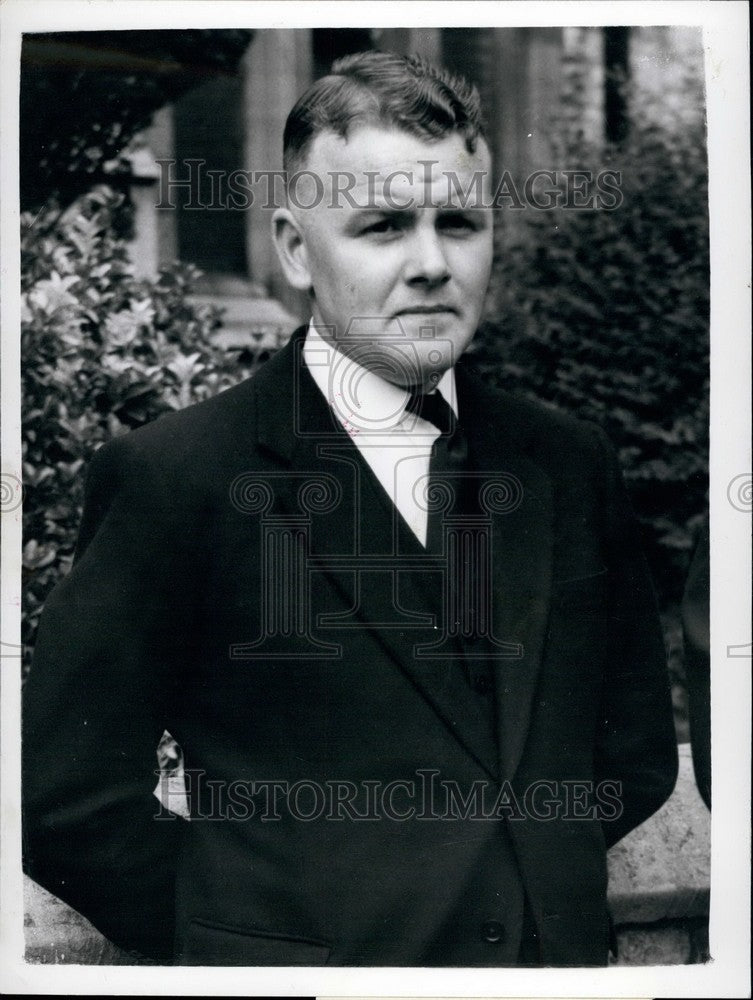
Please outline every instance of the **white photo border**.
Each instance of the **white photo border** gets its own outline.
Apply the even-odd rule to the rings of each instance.
[[[703,29],[706,64],[711,242],[711,602],[713,782],[710,943],[713,960],[705,965],[590,969],[442,969],[256,968],[251,983],[248,969],[31,965],[24,962],[20,818],[20,669],[12,650],[20,645],[21,549],[21,508],[3,514],[1,604],[2,623],[0,784],[2,815],[0,846],[0,988],[8,992],[73,994],[415,996],[701,997],[750,995],[750,746],[751,742],[750,493],[747,512],[732,505],[727,495],[730,482],[751,472],[750,425],[751,384],[750,289],[751,268],[748,4],[743,2],[507,2],[384,2],[379,5],[298,0],[278,3],[238,0],[8,0],[0,6],[0,97],[0,181],[2,193],[0,236],[2,359],[2,473],[21,479],[18,116],[20,44],[22,32],[182,27],[401,26],[699,25]]]

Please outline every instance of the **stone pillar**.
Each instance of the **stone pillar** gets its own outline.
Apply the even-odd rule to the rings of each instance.
[[[147,144],[157,161],[175,156],[175,135],[173,105],[166,105],[155,112],[151,125],[146,133]],[[158,251],[158,261],[160,266],[174,262],[178,257],[177,213],[175,209],[155,210]],[[158,190],[155,205],[161,201]]]
[[[131,168],[131,180],[129,186],[129,197],[134,210],[133,230],[134,238],[129,244],[129,253],[135,276],[140,279],[151,279],[156,276],[159,264],[159,254],[157,213],[155,209],[155,198],[159,175],[159,169],[151,150],[146,146],[140,145],[127,155]]]
[[[487,119],[497,178],[508,172],[522,199],[527,177],[533,172],[542,169],[556,169],[559,165],[552,160],[551,127],[561,113],[560,104],[563,42],[563,28],[515,28],[490,31],[487,45],[491,51],[486,61],[496,69],[488,78]],[[500,220],[503,229],[513,232],[522,221],[521,211],[503,209]]]
[[[436,28],[422,27],[424,28],[412,28],[408,30],[408,54],[417,54],[435,64],[442,64],[442,44],[441,35],[442,29]]]
[[[552,160],[552,130],[561,116],[562,67],[564,44],[562,27],[533,29],[529,35],[528,78],[529,88],[526,112],[528,126],[525,134],[523,156],[526,169],[556,169],[563,165]]]
[[[174,157],[175,152],[172,107],[168,105],[155,112],[151,125],[132,139],[129,157],[132,181],[129,187],[129,196],[134,208],[134,235],[129,247],[129,253],[137,278],[155,278],[159,268],[176,260],[178,255],[176,211],[172,209],[158,210],[156,206],[160,201],[160,187],[162,172],[157,161]]]
[[[563,61],[563,92],[569,95],[568,102],[562,109],[563,120],[573,128],[580,131],[586,144],[599,148],[604,142],[604,93],[605,89],[604,44],[604,35],[601,27],[580,27],[570,26],[562,29],[564,46]]]
[[[294,103],[312,80],[312,58],[311,31],[307,29],[272,29],[257,32],[244,57],[244,71],[245,77],[242,114],[244,129],[244,169],[251,172],[282,169],[282,139],[285,120]],[[304,297],[289,288],[281,272],[271,239],[271,223],[272,209],[264,207],[266,193],[261,185],[254,185],[255,201],[248,211],[246,219],[247,249],[251,280],[280,301],[294,314],[304,317],[309,314]],[[282,189],[278,186],[277,204]]]
[[[379,28],[373,29],[372,36],[375,49],[385,52],[390,52],[400,55],[406,55],[411,51],[410,47],[411,33],[418,29],[395,28]]]

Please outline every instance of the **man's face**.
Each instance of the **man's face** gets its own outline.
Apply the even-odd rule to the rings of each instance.
[[[470,155],[458,133],[430,143],[397,129],[362,126],[345,140],[332,133],[320,133],[314,140],[304,169],[321,179],[317,192],[312,177],[304,173],[296,187],[296,201],[311,208],[291,206],[277,213],[277,242],[287,275],[296,287],[311,289],[314,320],[322,335],[346,354],[395,384],[432,386],[466,349],[478,324],[492,263],[492,216],[490,207],[490,157],[482,139]]]

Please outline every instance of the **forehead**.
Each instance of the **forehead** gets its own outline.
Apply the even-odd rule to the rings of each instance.
[[[328,191],[336,183],[341,191],[345,185],[355,193],[367,190],[377,198],[387,187],[391,200],[407,197],[415,197],[419,190],[425,194],[429,188],[434,196],[441,197],[441,191],[453,191],[455,177],[465,188],[479,176],[485,189],[490,182],[490,154],[484,139],[479,136],[474,153],[468,152],[463,136],[453,132],[438,140],[426,140],[396,128],[361,126],[344,138],[331,131],[318,134],[312,143],[304,168],[317,176]]]

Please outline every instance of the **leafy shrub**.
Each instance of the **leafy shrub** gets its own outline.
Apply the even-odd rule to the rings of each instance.
[[[620,172],[622,203],[612,210],[577,210],[559,205],[547,210],[525,209],[517,226],[499,226],[497,261],[486,320],[477,338],[475,354],[479,368],[491,381],[602,425],[617,448],[637,512],[645,528],[647,551],[664,610],[673,606],[681,595],[697,526],[707,506],[709,265],[705,128],[701,117],[677,130],[654,124],[643,103],[640,116],[634,115],[627,140],[620,147],[589,149],[580,134],[560,130],[556,162],[597,172],[607,166]]]
[[[213,345],[211,337],[221,323],[218,310],[190,302],[189,291],[198,273],[192,266],[178,264],[162,271],[154,282],[134,278],[125,241],[116,234],[115,219],[126,210],[121,196],[102,186],[76,200],[65,212],[50,202],[39,213],[22,215],[22,361],[23,466],[25,495],[23,567],[25,600],[23,638],[28,660],[44,598],[58,579],[70,569],[82,508],[84,470],[90,456],[105,441],[170,411],[204,399],[247,376],[277,344],[261,338],[253,351],[229,353]]]
[[[245,29],[184,29],[176,30],[132,30],[29,33],[24,36],[21,57],[20,116],[20,192],[22,209],[40,208],[54,192],[63,205],[90,188],[104,176],[104,164],[118,159],[132,137],[149,124],[154,110],[214,76],[233,74],[254,33]]]

